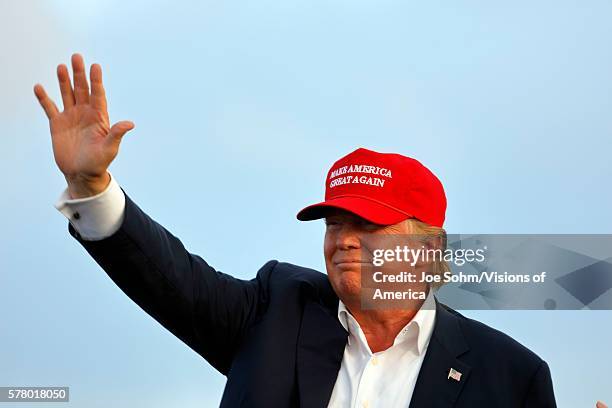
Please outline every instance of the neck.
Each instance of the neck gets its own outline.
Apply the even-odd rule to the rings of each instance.
[[[359,301],[355,302],[343,302],[360,326],[364,333],[371,351],[373,353],[386,350],[393,345],[395,339],[401,330],[414,318],[422,304],[422,301],[417,307],[407,310],[362,310]]]

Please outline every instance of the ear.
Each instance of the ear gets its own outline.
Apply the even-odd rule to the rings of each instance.
[[[441,236],[437,235],[435,236],[431,236],[425,243],[426,250],[427,249],[438,249],[442,250],[443,248],[443,240]]]

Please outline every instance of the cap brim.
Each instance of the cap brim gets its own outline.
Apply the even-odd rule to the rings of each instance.
[[[301,210],[297,215],[297,220],[306,221],[318,219],[326,217],[332,209],[339,209],[348,211],[375,224],[386,225],[390,225],[398,223],[409,218],[413,218],[413,216],[389,206],[365,197],[353,196],[349,197],[340,197],[308,206]]]

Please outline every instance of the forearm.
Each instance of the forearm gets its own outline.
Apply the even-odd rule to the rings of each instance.
[[[228,370],[236,347],[258,311],[261,294],[258,280],[245,281],[217,271],[210,266],[201,258],[188,252],[181,241],[145,213],[119,188],[125,201],[121,222],[117,230],[105,238],[96,240],[85,240],[71,222],[68,230],[122,290],[136,303],[160,323],[206,359],[221,372]]]

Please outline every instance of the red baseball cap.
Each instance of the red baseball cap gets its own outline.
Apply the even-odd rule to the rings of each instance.
[[[362,147],[337,160],[328,172],[326,182],[325,201],[305,207],[297,215],[298,219],[304,221],[317,219],[325,217],[328,210],[334,208],[346,210],[376,224],[385,225],[392,225],[409,218],[415,218],[432,226],[443,227],[447,202],[443,187],[439,179],[428,169],[417,160],[396,153],[379,153]]]

